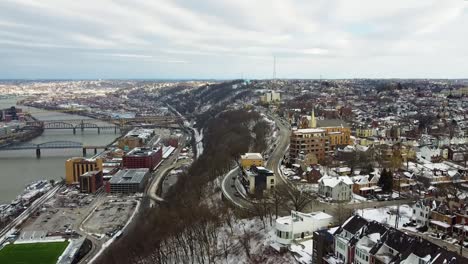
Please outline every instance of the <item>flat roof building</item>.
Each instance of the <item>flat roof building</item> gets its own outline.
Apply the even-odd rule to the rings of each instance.
[[[149,169],[143,168],[137,169],[123,169],[119,171],[109,180],[107,184],[106,191],[112,193],[135,193],[143,191],[147,180],[149,175]]]
[[[85,173],[91,171],[99,170],[102,171],[103,169],[103,161],[101,158],[91,159],[87,159],[79,157],[75,157],[67,160],[65,164],[65,168],[66,184],[75,184],[79,183],[79,177]]]
[[[136,148],[123,156],[123,167],[131,169],[142,168],[146,168],[152,171],[157,164],[162,161],[162,148],[155,149],[149,148]]]
[[[80,191],[84,193],[95,193],[98,189],[102,187],[103,183],[103,172],[98,170],[96,171],[90,171],[83,174],[79,177],[80,187]]]
[[[244,169],[248,169],[253,166],[260,167],[264,165],[264,161],[262,155],[259,153],[246,153],[243,155],[241,155],[241,165],[243,168]]]

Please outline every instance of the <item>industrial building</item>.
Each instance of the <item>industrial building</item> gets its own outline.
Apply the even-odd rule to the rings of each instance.
[[[162,159],[162,148],[155,149],[149,148],[136,148],[123,156],[123,167],[129,169],[146,168],[150,170],[154,169],[156,165],[160,163]]]
[[[65,164],[65,168],[66,184],[79,184],[79,177],[85,173],[91,171],[97,171],[95,170],[102,171],[103,169],[103,161],[101,158],[91,159],[87,159],[79,157],[75,157],[67,160]]]
[[[98,189],[102,187],[103,183],[103,172],[101,171],[90,171],[85,173],[79,177],[80,187],[80,191],[84,193],[95,193]]]
[[[254,166],[259,167],[264,166],[264,160],[261,154],[259,153],[246,153],[243,155],[241,155],[241,165],[243,169],[250,169],[250,167]]]
[[[143,191],[147,180],[149,176],[149,170],[144,168],[138,169],[123,169],[119,171],[107,182],[106,187],[106,192],[111,193],[135,193]]]
[[[155,134],[155,130],[151,129],[135,128],[127,133],[127,134],[120,139],[119,138],[118,144],[119,148],[123,149],[126,151],[130,150],[134,148],[141,147],[145,146],[151,139]]]
[[[17,108],[13,106],[12,107],[5,109],[0,110],[0,121],[6,122],[15,121],[24,121],[24,113],[23,113],[21,108]]]

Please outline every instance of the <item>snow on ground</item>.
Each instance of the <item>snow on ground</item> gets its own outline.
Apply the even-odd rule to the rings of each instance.
[[[303,191],[308,192],[317,193],[318,191],[318,184],[314,184],[304,183],[303,184],[299,184],[298,183],[297,188]]]
[[[387,207],[359,209],[355,211],[364,218],[370,220],[374,220],[381,223],[386,224],[393,226],[395,225],[396,219],[397,210],[397,206],[389,206]],[[410,222],[412,215],[412,208],[408,205],[400,205],[399,210],[399,215],[400,215],[398,227],[402,227],[403,224]]]
[[[261,116],[263,117],[263,120],[271,125],[275,125],[275,121],[270,119],[264,114],[262,112]]]
[[[371,202],[366,199],[366,198],[356,194],[352,193],[352,198],[350,202],[348,203],[351,204],[362,203],[367,202]]]
[[[291,248],[290,251],[292,251],[297,261],[298,262],[302,264],[307,264],[312,263],[313,242],[313,241],[314,240],[310,239],[297,243],[299,244],[291,244]]]
[[[204,149],[203,146],[203,129],[200,130],[200,133],[196,128],[192,128],[194,132],[195,138],[196,147],[197,151],[196,156],[197,154],[196,158],[199,158],[202,154]]]
[[[269,223],[269,219],[265,219],[266,225],[265,229],[261,220],[257,217],[253,218],[247,219],[235,219],[232,223],[232,229],[226,225],[222,226],[219,231],[218,243],[218,247],[222,248],[224,242],[229,241],[235,250],[228,255],[227,259],[220,260],[220,263],[233,264],[256,263],[274,264],[277,263],[295,263],[294,257],[289,253],[279,253],[270,247],[270,244],[273,243],[275,238],[274,229]],[[247,245],[251,257],[250,260],[247,256],[246,250],[243,245]],[[246,243],[241,241],[249,241]]]

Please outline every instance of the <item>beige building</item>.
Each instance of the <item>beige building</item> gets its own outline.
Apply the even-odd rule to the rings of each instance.
[[[246,153],[243,155],[241,155],[241,165],[244,170],[246,169],[250,169],[253,166],[260,167],[264,166],[264,160],[261,154],[259,153]]]
[[[65,176],[66,184],[75,184],[79,183],[79,177],[87,172],[94,171],[103,171],[103,160],[100,158],[92,159],[88,159],[77,157],[79,158],[72,158],[67,160],[65,164]]]
[[[264,94],[265,95],[260,96],[260,101],[263,103],[279,102],[281,99],[280,93],[273,91],[271,91]]]

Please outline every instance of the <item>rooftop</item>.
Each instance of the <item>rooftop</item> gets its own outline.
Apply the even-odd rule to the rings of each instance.
[[[241,159],[263,159],[262,155],[259,153],[246,153],[243,155],[241,155]]]
[[[345,122],[343,120],[337,119],[326,119],[322,120],[317,120],[317,127],[349,127],[349,125]]]
[[[137,169],[124,169],[119,171],[113,176],[109,182],[112,184],[117,184],[134,183],[138,184],[142,182],[144,178],[149,171],[148,169],[144,168],[141,168]]]
[[[130,152],[125,155],[127,156],[149,156],[158,151],[160,149],[155,150],[150,148],[134,148],[134,149],[130,151]]]
[[[295,133],[301,133],[305,134],[314,133],[325,133],[326,131],[322,129],[316,128],[307,128],[303,129],[298,129],[292,132]]]

